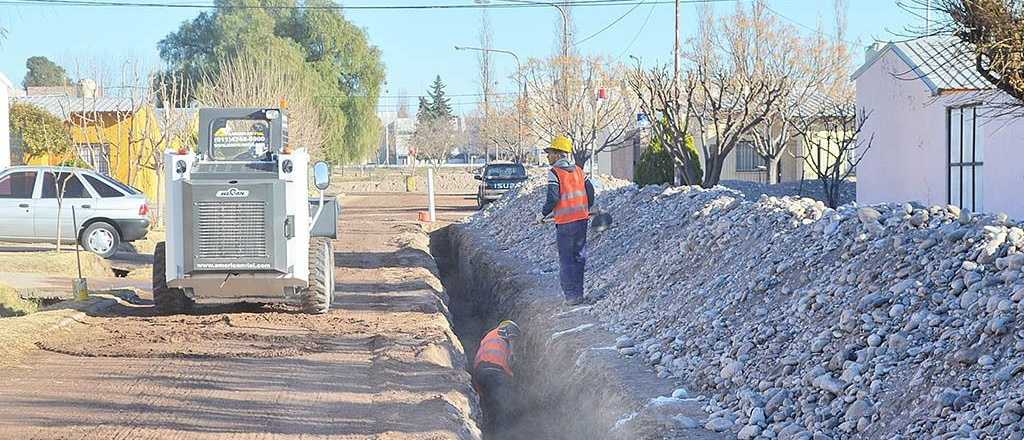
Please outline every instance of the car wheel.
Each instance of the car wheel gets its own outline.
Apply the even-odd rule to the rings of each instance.
[[[88,226],[82,234],[80,242],[86,250],[90,251],[104,258],[109,258],[113,256],[121,242],[121,238],[117,230],[111,225],[105,222],[97,222]]]

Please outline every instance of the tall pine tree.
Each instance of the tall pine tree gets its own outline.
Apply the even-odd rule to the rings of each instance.
[[[453,118],[453,112],[449,102],[449,98],[445,96],[445,85],[439,75],[437,75],[428,92],[429,102],[427,103],[430,116],[434,118],[439,118],[443,117],[449,119]]]

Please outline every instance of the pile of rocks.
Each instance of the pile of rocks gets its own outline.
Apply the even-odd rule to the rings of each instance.
[[[807,197],[817,200],[826,201],[821,180],[810,180],[786,182],[774,184],[768,184],[756,182],[735,180],[722,180],[719,185],[739,191],[745,195],[748,200],[755,201],[762,195],[781,197],[789,196],[802,197]],[[847,204],[856,200],[856,181],[849,180],[840,183],[839,190],[839,204]]]
[[[616,342],[620,353],[650,365],[662,378],[677,378],[704,394],[708,418],[700,422],[709,429],[734,432],[739,439],[813,439],[1024,438],[1024,373],[1024,327],[1020,327],[1024,303],[1024,229],[1003,215],[976,215],[951,206],[893,204],[864,207],[845,205],[835,211],[812,199],[767,197],[748,202],[741,193],[727,189],[639,187],[621,181],[603,180],[598,203],[618,220],[614,228],[590,237],[587,294],[600,300],[588,311],[606,327],[624,335]],[[524,259],[539,274],[558,270],[551,226],[531,223],[542,203],[544,182],[536,179],[469,220],[473,227],[486,228],[503,249]]]

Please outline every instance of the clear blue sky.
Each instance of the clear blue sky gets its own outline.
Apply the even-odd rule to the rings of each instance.
[[[124,60],[139,60],[151,67],[160,67],[156,42],[199,13],[200,9],[94,7],[73,7],[2,4],[0,8],[0,26],[8,30],[7,40],[0,43],[0,68],[12,81],[20,83],[25,73],[25,60],[32,55],[44,55],[63,65],[74,77],[76,70],[89,77],[99,68],[115,78]],[[476,55],[471,52],[456,52],[453,45],[477,45],[481,10],[354,10],[344,12],[349,19],[366,30],[370,41],[381,49],[387,72],[387,97],[381,98],[382,109],[393,108],[401,91],[413,95],[423,94],[435,75],[441,75],[452,95],[472,95],[480,92],[476,77]],[[638,56],[647,64],[671,61],[673,8],[670,4],[640,5],[619,22],[594,38],[578,46],[581,51],[629,61],[628,55]],[[517,52],[522,59],[545,56],[555,51],[560,18],[555,8],[489,9],[494,38],[493,47]],[[847,40],[858,42],[859,47],[876,39],[889,40],[915,22],[913,17],[898,7],[893,0],[851,0]],[[769,0],[770,7],[792,22],[811,28],[822,22],[830,29],[833,18],[832,0]],[[600,30],[632,8],[628,6],[575,7],[576,41]],[[514,91],[515,83],[508,77],[515,67],[512,57],[496,55],[498,92]],[[350,0],[345,5],[402,4],[471,4],[473,0]],[[684,40],[697,21],[697,6],[683,5]],[[480,98],[476,96],[456,96],[451,99],[460,113],[470,111]],[[716,10],[729,11],[733,3],[716,5]]]

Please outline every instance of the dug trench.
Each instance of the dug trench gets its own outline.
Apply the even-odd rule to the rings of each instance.
[[[448,296],[455,330],[465,349],[470,367],[482,335],[506,318],[516,321],[525,333],[514,344],[514,396],[507,414],[484,414],[483,421],[485,440],[549,439],[554,440],[605,439],[725,439],[726,435],[705,430],[694,423],[706,417],[697,399],[668,398],[681,384],[655,378],[654,372],[618,355],[614,336],[584,314],[585,306],[570,308],[563,306],[556,276],[529,270],[520,260],[496,247],[491,239],[459,224],[454,224],[431,233],[431,252],[435,258]]]

